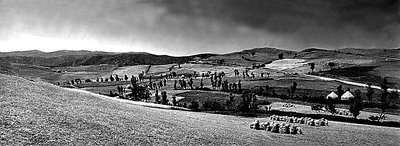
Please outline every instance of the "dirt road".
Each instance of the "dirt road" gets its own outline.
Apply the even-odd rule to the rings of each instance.
[[[360,86],[360,87],[364,87],[368,86],[367,84],[350,81],[348,81],[337,79],[331,78],[318,76],[310,75],[304,75],[306,76],[315,78],[327,81],[336,81],[351,85]],[[393,89],[389,88],[388,91],[395,91],[400,92],[400,89]],[[381,89],[381,87],[373,85],[370,87],[377,89]]]

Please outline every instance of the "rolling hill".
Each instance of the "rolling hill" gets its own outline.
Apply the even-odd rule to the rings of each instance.
[[[116,54],[118,53],[110,52],[93,51],[81,50],[62,50],[51,52],[45,52],[38,50],[30,50],[28,51],[24,51],[6,52],[0,52],[0,57],[13,56],[35,57],[50,58],[65,56],[79,56],[98,55],[107,55]]]
[[[190,56],[177,57],[165,55],[156,55],[148,53],[140,52],[119,53],[113,52],[96,52],[82,50],[80,51],[75,51],[63,50],[52,52],[44,52],[36,50],[30,51],[3,52],[0,52],[0,62],[7,62],[25,64],[36,65],[50,67],[80,66],[83,65],[93,65],[106,64],[122,66],[140,65],[147,64],[151,65],[158,64],[183,63],[193,59],[195,57],[205,58],[207,57],[214,56],[214,54],[201,54]]]
[[[150,108],[120,102],[98,95],[66,90],[44,82],[34,82],[18,77],[0,74],[0,145],[201,145],[323,145],[399,145],[400,129],[393,128],[331,122],[330,126],[322,127],[314,127],[302,126],[305,135],[289,135],[259,131],[249,129],[248,124],[256,119],[249,118],[203,113]],[[263,122],[267,119],[259,119]]]
[[[77,66],[85,66],[107,64],[115,67],[142,65],[162,65],[178,63],[184,63],[196,59],[200,59],[213,64],[236,67],[250,67],[256,65],[268,64],[279,59],[278,55],[282,53],[284,59],[298,59],[303,60],[304,65],[280,71],[292,73],[306,73],[311,72],[310,67],[306,64],[311,63],[315,63],[315,72],[320,72],[320,75],[366,83],[372,83],[378,86],[384,77],[388,77],[390,83],[393,88],[400,88],[399,81],[400,83],[400,49],[367,49],[347,48],[335,50],[328,50],[316,48],[309,48],[298,52],[265,47],[267,48],[257,48],[224,54],[201,54],[189,56],[183,56],[179,57],[164,55],[157,55],[140,52],[122,53],[102,52],[80,51],[70,51],[64,50],[53,52],[43,52],[35,50],[31,51],[7,52],[0,52],[0,62],[8,62],[13,64],[6,66],[0,66],[0,71],[4,73],[13,74],[19,74],[18,67],[14,64],[23,64],[32,65],[55,68]],[[46,75],[46,79],[58,78],[54,74]],[[329,61],[335,63],[335,66],[332,68],[328,65]],[[366,70],[359,70],[361,68]]]

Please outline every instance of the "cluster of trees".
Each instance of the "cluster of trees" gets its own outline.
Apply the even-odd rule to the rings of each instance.
[[[115,75],[115,77],[112,75],[111,74],[109,78],[105,78],[105,79],[97,77],[96,80],[96,82],[107,82],[111,81],[109,82],[118,81],[124,81],[122,80],[128,81],[129,77],[128,79],[128,75],[125,74],[123,78],[121,78],[117,75]],[[133,74],[132,77],[134,77]]]
[[[287,90],[287,95],[282,95],[280,96],[275,93],[274,90],[270,89],[268,85],[264,87],[254,88],[250,91],[244,91],[242,97],[243,99],[241,103],[236,105],[234,109],[238,111],[248,111],[255,107],[256,98],[250,98],[256,95],[271,96],[275,97],[284,98],[290,98],[294,99],[294,96],[297,89],[297,83],[293,81],[293,83]],[[321,102],[325,104],[328,111],[332,113],[336,113],[335,107],[335,103],[342,103],[349,104],[350,108],[349,110],[356,119],[360,113],[360,111],[364,109],[364,104],[361,90],[358,89],[353,92],[354,94],[354,98],[350,98],[349,101],[340,101],[339,98],[335,99],[326,99],[322,97],[320,98]],[[385,117],[385,114],[389,108],[397,108],[396,104],[398,103],[399,95],[398,91],[394,91],[388,92],[388,83],[385,77],[381,85],[382,92],[379,99],[380,103],[379,108],[381,109],[381,113],[378,120],[380,120]],[[373,98],[374,93],[375,93],[370,84],[367,87],[367,91],[365,94],[369,103],[371,103]],[[342,85],[338,85],[336,93],[339,97],[345,93]],[[225,105],[235,105],[233,101],[227,101]],[[210,102],[205,105],[217,105],[213,102]],[[349,87],[346,91],[350,91]],[[306,99],[311,98],[309,97],[305,97]],[[215,106],[218,107],[223,107],[221,106]]]
[[[166,91],[162,91],[161,93],[161,97],[159,96],[158,91],[159,90],[156,90],[155,97],[155,102],[159,104],[168,104],[169,100],[167,98],[167,93]],[[177,104],[176,97],[173,97],[173,105],[176,105]]]
[[[312,73],[313,73],[315,69],[315,65],[317,65],[313,62],[307,64],[310,66],[311,72]],[[329,69],[333,69],[334,65],[335,66],[337,65],[333,62],[328,62],[327,65],[331,68]]]
[[[79,79],[75,79],[71,80],[68,82],[66,83],[69,84],[74,85],[75,84],[79,84],[92,82],[92,80],[88,79],[82,80],[78,78]],[[59,82],[58,85],[60,85]]]
[[[381,92],[380,101],[381,105],[380,106],[381,112],[378,120],[382,120],[385,116],[385,112],[388,111],[386,110],[392,107],[396,107],[397,101],[398,103],[399,93],[397,91],[393,91],[389,92],[388,89],[388,82],[386,76],[383,80],[383,82],[381,84],[382,94]]]
[[[393,108],[397,108],[398,98],[399,100],[399,94],[397,91],[393,91],[389,92],[388,89],[388,83],[387,78],[384,78],[381,84],[381,88],[382,92],[379,99],[380,103],[379,107],[381,111],[380,115],[377,118],[378,121],[382,120],[385,116],[386,111],[387,113],[387,109]],[[358,118],[357,117],[360,113],[360,112],[364,107],[364,105],[362,97],[362,92],[358,89],[354,91],[354,98],[350,98],[349,103],[350,107],[349,111],[353,114],[354,118]],[[368,102],[368,103],[372,103],[373,96],[375,92],[374,91],[371,86],[371,84],[368,84],[367,89],[366,95]],[[338,96],[341,96],[344,92],[341,85],[337,87],[337,92]]]
[[[262,104],[263,105],[268,105],[272,103],[263,100],[259,100],[256,98],[256,94],[250,90],[246,90],[245,92],[244,90],[240,98],[235,98],[231,92],[229,99],[225,100],[225,103],[221,100],[207,100],[203,102],[201,108],[198,101],[191,101],[188,107],[193,110],[215,111],[227,111],[246,112],[250,112],[255,111],[258,109],[258,105]]]

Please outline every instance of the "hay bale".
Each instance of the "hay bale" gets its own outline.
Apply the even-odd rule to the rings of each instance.
[[[297,133],[299,134],[303,134],[303,130],[299,127],[297,127]]]
[[[276,115],[272,115],[271,117],[270,115],[270,120],[275,120],[276,119]]]
[[[287,126],[283,123],[282,123],[279,128],[279,133],[284,134],[285,130],[285,126]]]
[[[315,120],[313,118],[310,122],[310,126],[315,126]]]
[[[278,133],[279,131],[279,126],[280,128],[279,123],[278,125],[277,123],[273,125],[271,132]]]
[[[328,126],[328,120],[327,120],[323,118],[321,119],[322,121],[321,125],[323,126]],[[324,125],[322,125],[322,124],[323,124]]]
[[[290,129],[291,125],[285,125],[283,129],[284,130],[283,133],[286,134],[290,134]]]
[[[306,119],[303,117],[302,119],[301,117],[300,124],[305,124],[306,123]]]
[[[260,129],[262,130],[266,130],[267,126],[271,123],[267,122],[262,123],[260,125]]]
[[[256,129],[256,130],[260,129],[260,127],[259,120],[255,120],[257,121],[251,123],[250,126],[251,129]]]
[[[251,129],[254,129],[255,127],[255,123],[251,123],[250,126]]]
[[[320,126],[325,126],[326,125],[324,120],[321,120],[320,122]]]
[[[290,134],[297,134],[297,126],[291,126],[289,130]]]
[[[253,129],[259,130],[260,129],[260,125],[259,120],[254,121],[256,122],[251,123],[251,127],[250,125],[251,129]]]
[[[289,123],[293,123],[294,121],[294,119],[293,118],[289,118]]]
[[[283,116],[281,119],[281,121],[286,121],[287,120],[287,116]]]
[[[315,120],[315,126],[321,126],[322,120]]]
[[[271,131],[272,133],[273,127],[274,124],[269,124],[271,125],[267,125],[266,129],[267,131]]]

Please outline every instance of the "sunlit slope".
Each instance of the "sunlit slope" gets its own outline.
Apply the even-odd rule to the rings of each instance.
[[[101,97],[79,92],[69,91],[46,83],[29,81],[21,78],[0,74],[0,145],[26,145],[30,144],[39,145],[43,144],[58,145],[66,145],[70,144],[79,145],[161,145],[165,144],[170,145],[196,145],[200,144],[213,145],[331,145],[397,145],[400,141],[400,130],[392,128],[334,123],[327,127],[309,127],[302,125],[305,135],[288,135],[252,130],[248,128],[248,124],[255,120],[250,118],[243,118],[231,116],[150,108],[132,105],[111,100]]]

